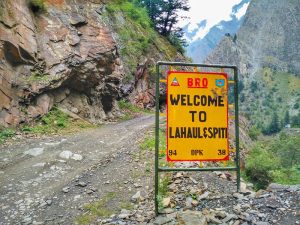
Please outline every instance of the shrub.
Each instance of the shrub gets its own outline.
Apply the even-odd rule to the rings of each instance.
[[[266,187],[273,180],[272,171],[277,169],[280,167],[280,163],[279,159],[274,156],[273,154],[259,146],[256,146],[250,153],[247,158],[246,166],[245,171],[246,176],[254,183],[256,189],[261,189]]]
[[[6,139],[14,136],[15,135],[15,131],[11,129],[3,128],[0,127],[0,143],[3,143]]]
[[[28,0],[29,6],[34,13],[38,13],[45,12],[46,10],[45,3],[44,5],[44,0]]]
[[[255,126],[251,127],[249,131],[249,135],[252,140],[257,140],[258,137],[261,133],[260,129]]]
[[[300,137],[287,134],[282,132],[276,139],[270,140],[264,143],[265,145],[264,147],[257,145],[250,153],[247,158],[245,172],[245,174],[249,180],[254,183],[256,189],[264,188],[271,182],[281,183],[286,184],[299,184],[300,180],[300,153],[299,149],[300,143]]]

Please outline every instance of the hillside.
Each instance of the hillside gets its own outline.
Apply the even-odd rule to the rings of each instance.
[[[283,121],[285,113],[293,117],[299,113],[300,90],[300,54],[299,50],[300,36],[299,38],[300,17],[298,16],[300,8],[300,2],[292,0],[282,1],[274,0],[272,5],[268,0],[259,1],[253,0],[249,6],[242,25],[237,33],[237,38],[229,37],[225,37],[212,53],[207,57],[206,62],[211,63],[224,63],[235,64],[239,67],[240,73],[240,90],[242,91],[240,96],[241,108],[241,112],[250,118],[252,123],[263,129],[267,127],[276,114],[279,116],[278,121],[283,126],[288,125]]]
[[[27,123],[49,112],[54,105],[61,108],[70,113],[95,123],[99,123],[119,116],[117,101],[121,96],[128,96],[131,101],[141,107],[153,105],[153,95],[154,91],[150,81],[152,68],[156,60],[182,58],[168,41],[154,31],[145,10],[137,7],[128,1],[106,1],[94,0],[84,1],[64,0],[16,1],[8,0],[0,2],[0,121],[1,126],[16,126],[21,123]]]
[[[207,20],[199,21],[196,28],[192,27],[191,24],[187,24],[183,29],[186,38],[189,45],[186,47],[187,55],[192,58],[193,61],[200,63],[204,61],[205,59],[219,43],[225,35],[231,34],[233,37],[237,31],[242,23],[244,18],[244,8],[249,4],[250,0],[243,0],[238,4],[237,4],[232,7],[232,11],[229,19],[223,20],[209,29],[206,34],[202,37],[201,33],[206,32],[208,24]]]

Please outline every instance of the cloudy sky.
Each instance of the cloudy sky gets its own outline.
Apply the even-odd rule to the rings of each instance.
[[[193,39],[202,38],[206,35],[210,28],[217,24],[224,19],[226,21],[231,19],[232,9],[233,6],[238,4],[243,0],[189,0],[190,4],[190,8],[189,12],[186,12],[182,15],[190,17],[179,22],[179,26],[182,27],[185,25],[189,24],[188,30],[191,31],[196,28],[201,21],[206,20],[206,26],[201,28]],[[238,18],[244,15],[249,4],[244,4],[240,10],[234,14]]]

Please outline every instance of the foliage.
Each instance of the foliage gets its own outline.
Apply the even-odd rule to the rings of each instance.
[[[133,118],[138,115],[142,113],[150,113],[150,111],[148,110],[139,108],[130,103],[125,100],[120,100],[119,102],[118,100],[118,105],[120,109],[121,109],[124,114],[125,115],[121,117],[121,120],[128,120]]]
[[[137,64],[141,57],[147,53],[150,49],[151,44],[156,41],[158,36],[152,27],[152,24],[150,19],[145,8],[140,7],[136,4],[127,0],[125,1],[113,0],[109,1],[106,7],[107,16],[112,20],[114,20],[114,29],[118,34],[120,45],[120,52],[126,65],[128,65],[131,72],[135,71]],[[128,75],[126,79],[129,81],[132,79],[132,75]],[[120,13],[125,20],[120,20]]]
[[[187,40],[183,39],[183,34],[182,36],[181,32],[172,32],[168,35],[168,39],[172,45],[174,45],[177,50],[182,54],[186,53],[185,52],[184,46],[185,48],[187,45],[186,41]]]
[[[7,128],[0,127],[0,144],[2,143],[7,139],[14,136],[15,134],[15,130]]]
[[[31,9],[34,13],[41,13],[46,11],[46,9],[45,5],[44,0],[28,0],[28,3]]]
[[[31,126],[26,125],[21,128],[22,131],[26,133],[47,134],[47,133],[68,132],[76,131],[79,129],[86,128],[90,128],[94,126],[92,125],[87,122],[83,121],[72,121],[72,120],[66,113],[62,112],[59,108],[55,107],[53,107],[50,112],[46,115],[39,119],[35,125]]]
[[[263,125],[262,131],[267,131],[273,117],[273,112],[276,112],[280,123],[280,128],[285,126],[284,122],[287,111],[289,111],[290,123],[293,128],[293,122],[292,118],[299,112],[299,109],[294,109],[294,105],[298,102],[300,102],[299,95],[300,97],[300,77],[294,74],[284,72],[276,71],[268,67],[264,67],[256,72],[254,80],[249,80],[252,78],[243,78],[245,87],[240,96],[240,111],[248,115],[252,123],[258,126]]]
[[[183,32],[181,28],[175,27],[181,17],[179,15],[179,11],[189,11],[188,0],[138,0],[139,3],[147,9],[150,18],[153,23],[155,28],[159,33],[168,38],[171,44],[175,46],[179,52],[184,53],[184,47],[186,46],[186,42],[183,37]]]
[[[170,174],[166,173],[165,173],[162,179],[161,178],[159,183],[158,190],[158,194],[157,198],[158,200],[158,204],[160,209],[163,208],[162,202],[164,197],[166,196],[168,190],[168,186],[171,180],[170,178]]]
[[[85,205],[84,208],[86,210],[86,214],[80,216],[76,218],[76,221],[77,223],[85,225],[90,224],[98,217],[107,217],[115,213],[116,211],[112,209],[108,206],[110,201],[116,197],[117,195],[117,193],[113,192],[109,192],[108,194],[104,196],[101,200],[88,204]]]
[[[257,145],[252,150],[248,156],[246,162],[245,174],[250,181],[254,183],[256,189],[264,188],[271,182],[281,183],[286,184],[299,184],[300,176],[300,154],[299,150],[300,142],[300,136],[294,136],[282,133],[274,140],[261,142]]]
[[[140,148],[143,150],[154,151],[155,149],[155,137],[152,133],[152,135],[147,136],[140,145]],[[164,150],[166,147],[166,136],[165,132],[164,132],[160,130],[159,135],[159,149],[160,149]],[[161,157],[162,157],[166,154],[163,152],[163,154],[161,151],[160,156]]]
[[[35,72],[32,72],[30,76],[28,78],[27,76],[27,80],[28,82],[41,81],[47,81],[47,79],[49,79],[46,75]]]
[[[283,133],[282,133],[278,139],[272,143],[271,143],[269,148],[273,153],[279,157],[282,165],[287,168],[293,168],[291,167],[298,165],[296,164],[300,164],[300,153],[299,149],[300,143],[300,137],[298,136],[288,136],[287,134]]]
[[[279,165],[279,163],[278,159],[274,157],[271,153],[259,146],[256,146],[250,153],[247,159],[245,171],[246,176],[253,182],[254,182],[256,188],[258,189],[265,188],[272,180],[272,175],[271,171],[276,169]]]
[[[111,0],[106,3],[103,20],[112,25],[112,28],[117,35],[118,42],[119,44],[120,54],[125,65],[126,65],[125,70],[126,75],[124,79],[125,82],[133,81],[135,72],[137,67],[137,63],[144,60],[146,55],[155,54],[157,49],[164,56],[165,60],[170,60],[177,54],[177,50],[167,39],[167,38],[160,35],[155,30],[152,22],[145,7],[141,5],[139,0]]]
[[[300,111],[299,113],[291,118],[291,124],[293,128],[300,128]]]
[[[176,31],[176,25],[181,17],[178,15],[179,11],[187,11],[189,10],[188,1],[186,0],[140,0],[140,3],[147,8],[150,17],[153,22],[155,27],[159,32],[160,33],[165,36],[169,36],[171,33]]]
[[[261,134],[261,130],[256,126],[252,126],[249,130],[249,135],[252,140],[257,140],[258,136]]]
[[[274,112],[270,123],[267,127],[263,129],[263,133],[267,135],[275,134],[279,132],[282,128],[277,114],[278,113]]]
[[[151,21],[147,14],[147,12],[144,8],[140,7],[132,2],[128,1],[118,1],[114,0],[116,1],[111,1],[107,4],[106,9],[109,14],[112,14],[118,12],[122,12],[126,15],[125,16],[133,20],[141,25],[142,27],[147,28],[151,26]]]
[[[284,126],[288,124],[290,124],[290,118],[289,111],[287,110],[284,117],[283,124]]]
[[[251,84],[250,89],[251,87],[251,92],[253,93],[258,90],[258,82],[256,81],[252,81]]]

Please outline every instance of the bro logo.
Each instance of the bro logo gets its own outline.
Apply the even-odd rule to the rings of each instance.
[[[216,79],[216,86],[220,88],[224,86],[225,84],[225,80],[223,79]]]
[[[171,86],[180,86],[178,81],[177,80],[175,76],[171,84]]]

